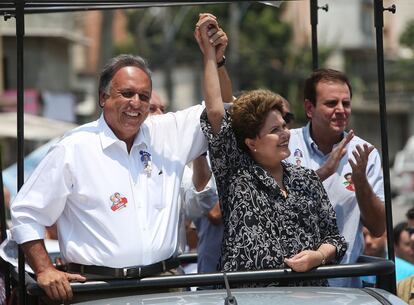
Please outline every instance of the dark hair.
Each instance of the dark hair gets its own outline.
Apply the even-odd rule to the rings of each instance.
[[[142,70],[149,77],[151,84],[152,89],[152,85],[151,72],[146,62],[142,57],[127,54],[123,54],[117,56],[110,59],[101,72],[99,80],[98,92],[99,96],[99,101],[102,93],[108,93],[111,82],[113,77],[117,71],[124,67],[134,66]]]
[[[249,149],[245,143],[245,138],[255,138],[259,133],[265,123],[268,113],[273,110],[277,110],[283,115],[284,111],[283,104],[283,97],[268,90],[259,89],[245,92],[238,98],[234,101],[230,110],[230,114],[232,119],[232,127],[240,148],[249,153]]]
[[[399,244],[400,240],[401,233],[405,230],[408,226],[407,222],[401,222],[395,226],[393,230],[394,244],[397,245]]]
[[[410,208],[406,213],[406,215],[407,219],[412,220],[414,220],[414,207]]]
[[[346,75],[342,72],[332,69],[317,69],[306,79],[304,89],[304,99],[308,99],[315,107],[316,103],[316,87],[319,82],[327,82],[331,81],[335,82],[344,83],[348,86],[350,92],[350,96],[352,99],[352,88],[348,79]]]

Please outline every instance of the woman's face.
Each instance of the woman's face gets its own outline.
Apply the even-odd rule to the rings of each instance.
[[[247,144],[250,149],[255,160],[264,167],[270,166],[275,166],[290,155],[289,145],[290,133],[286,126],[286,124],[280,112],[276,110],[271,110],[267,116],[264,125],[255,139],[247,139],[248,143]]]

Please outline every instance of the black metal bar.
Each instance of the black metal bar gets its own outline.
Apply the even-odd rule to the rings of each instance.
[[[311,37],[312,59],[312,69],[314,70],[318,69],[318,40],[317,36],[318,14],[318,1],[316,0],[310,0],[310,10],[311,32]]]
[[[17,184],[19,190],[24,183],[24,33],[25,35],[24,10],[25,4],[24,0],[16,1],[16,12],[15,16],[16,20],[16,38],[17,60]],[[25,260],[24,253],[19,246],[18,268],[19,270],[19,281],[18,285],[19,289],[19,304],[25,304],[26,289],[25,284]]]
[[[151,0],[147,1],[131,0],[124,0],[117,2],[119,1],[114,0],[110,1],[108,0],[104,1],[100,0],[75,0],[71,1],[65,0],[36,0],[34,1],[26,1],[27,5],[35,4],[39,4],[68,3],[90,3],[88,4],[97,3],[111,3],[115,4],[120,2],[129,3],[141,3],[146,4],[146,3],[154,5],[154,3],[166,2],[177,3],[190,3],[194,2],[192,0],[172,1],[163,1]],[[226,3],[234,2],[234,0],[225,0],[221,2],[228,2]],[[202,2],[206,3],[210,2],[207,0],[203,0],[205,1],[196,1],[198,2]],[[237,0],[240,1],[249,1],[247,0]]]
[[[167,7],[189,5],[223,4],[228,2],[219,1],[217,2],[191,2],[193,3],[183,2],[185,3],[180,2],[168,3],[170,2],[152,4],[150,3],[140,3],[130,4],[124,2],[118,3],[103,3],[87,4],[83,3],[79,4],[74,3],[70,4],[64,4],[60,5],[55,3],[51,6],[52,5],[47,6],[47,4],[30,6],[28,4],[25,8],[25,14],[57,13],[62,12],[90,11],[97,10],[103,10],[126,9],[142,8],[155,7]],[[0,15],[9,14],[14,14],[16,10],[12,7],[7,7],[3,9],[0,8]]]
[[[384,182],[385,203],[386,215],[387,239],[388,255],[390,260],[395,261],[394,249],[392,212],[391,197],[389,163],[388,143],[386,106],[385,87],[384,61],[383,40],[383,0],[374,0],[374,13],[376,33],[377,66],[378,76],[379,107],[380,113],[381,137],[383,174]],[[389,279],[391,285],[390,289],[392,293],[396,294],[395,272],[389,276],[393,276],[393,280]]]
[[[321,278],[328,278],[349,276],[376,275],[382,275],[392,273],[394,269],[394,262],[387,260],[378,258],[366,257],[363,263],[339,265],[321,266],[308,272],[295,272],[288,268],[284,269],[263,270],[255,271],[226,272],[227,277],[232,284],[252,283],[258,282],[262,283],[276,281],[281,279],[290,280],[305,280]],[[209,285],[219,285],[224,283],[223,273],[208,273],[204,274],[190,274],[173,276],[151,277],[141,279],[137,279],[102,281],[97,281],[82,283],[71,283],[74,293],[96,292],[103,291],[118,291],[122,289],[148,288],[179,287],[187,287]],[[43,291],[34,280],[28,280],[27,288],[30,295],[44,295]]]
[[[175,5],[206,4],[206,1],[200,1],[182,2],[178,1],[160,2],[153,2],[151,3],[139,1],[134,1],[130,2],[126,1],[107,1],[91,2],[93,3],[88,2],[78,3],[71,1],[67,1],[61,3],[57,2],[45,3],[28,3],[25,7],[40,7],[63,6],[70,6],[75,5],[79,6],[102,5],[124,5],[128,4],[129,5],[133,4],[136,5],[151,6],[151,7],[160,5],[164,6]],[[215,1],[210,2],[211,3],[228,3],[228,1]]]

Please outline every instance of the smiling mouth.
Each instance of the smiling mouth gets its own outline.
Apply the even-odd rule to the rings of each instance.
[[[138,117],[140,113],[136,112],[125,112],[126,115],[130,117]]]

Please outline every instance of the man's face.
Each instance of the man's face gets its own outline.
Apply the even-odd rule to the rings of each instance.
[[[401,233],[400,238],[398,245],[395,245],[395,255],[411,263],[414,263],[414,251],[412,247],[412,243],[410,239],[410,234],[405,230],[404,229]]]
[[[150,115],[157,115],[164,114],[165,112],[165,106],[159,95],[154,90],[152,93],[150,104]]]
[[[340,136],[347,126],[349,117],[351,113],[351,100],[349,88],[346,83],[327,81],[320,81],[316,87],[316,105],[313,105],[309,100],[305,100],[305,107],[307,115],[311,120],[313,130],[317,132],[323,132],[327,136],[336,137]]]
[[[386,239],[386,233],[385,233],[380,237],[378,238],[372,235],[366,227],[363,227],[363,232],[365,244],[364,253],[364,255],[366,255],[378,257],[385,257]]]
[[[107,123],[117,137],[121,140],[132,145],[134,139],[141,125],[149,114],[149,103],[151,96],[151,81],[147,74],[139,68],[134,66],[128,66],[120,69],[115,73],[112,79],[109,94],[105,94],[103,101],[104,117]]]

